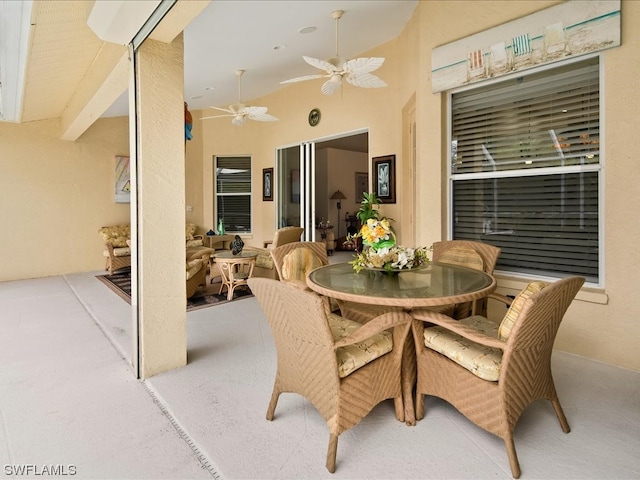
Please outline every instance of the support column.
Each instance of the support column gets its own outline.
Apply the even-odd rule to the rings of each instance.
[[[185,204],[183,38],[182,33],[170,44],[147,39],[138,49],[135,60],[136,124],[137,148],[132,167],[132,216],[132,238],[136,244],[132,268],[132,301],[134,332],[138,329],[138,338],[134,338],[138,373],[142,379],[186,364]]]

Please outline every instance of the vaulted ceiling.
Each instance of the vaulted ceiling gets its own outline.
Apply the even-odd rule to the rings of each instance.
[[[333,9],[346,11],[339,24],[340,56],[351,58],[398,36],[415,9],[418,0],[360,0],[338,1],[330,0],[240,1],[220,0],[212,1],[178,1],[160,25],[173,22],[175,31],[169,29],[168,38],[184,29],[185,59],[185,99],[193,110],[227,105],[236,101],[238,96],[236,70],[246,69],[242,85],[243,101],[257,98],[286,87],[279,82],[294,77],[318,72],[303,61],[302,55],[323,58],[334,56],[336,47],[335,22],[331,16]],[[61,117],[67,139],[73,139],[84,124],[102,116],[126,115],[128,111],[127,94],[126,46],[101,40],[86,23],[96,2],[92,0],[34,1],[0,3],[22,3],[22,19],[16,18],[16,12],[4,7],[1,12],[4,35],[9,35],[12,41],[4,41],[2,71],[3,112],[7,113],[16,93],[23,87],[22,104],[16,102],[15,117],[4,120],[26,122]],[[22,56],[24,76],[9,74]],[[159,4],[160,0],[148,0],[142,3],[148,8],[149,2]],[[99,0],[124,4],[124,0]],[[100,83],[98,90],[89,86]]]

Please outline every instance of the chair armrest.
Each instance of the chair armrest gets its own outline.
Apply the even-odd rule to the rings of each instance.
[[[497,339],[479,332],[473,328],[461,323],[457,320],[442,314],[424,309],[412,312],[414,320],[425,322],[439,326],[459,335],[476,343],[490,347],[504,350],[507,346],[506,342]]]
[[[114,248],[112,244],[110,243],[105,243],[106,248],[110,257],[113,257],[114,255]]]
[[[508,306],[510,306],[513,301],[513,298],[500,294],[494,292],[494,293],[489,294],[487,298],[496,300],[501,302]]]
[[[376,334],[380,333],[393,327],[410,323],[413,317],[401,310],[392,312],[389,312],[378,316],[363,325],[350,335],[342,338],[334,343],[334,348],[344,347],[344,346],[360,342],[365,340]]]

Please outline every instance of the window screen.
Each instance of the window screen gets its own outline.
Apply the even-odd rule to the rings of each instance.
[[[452,234],[454,239],[480,240],[503,248],[496,269],[508,272],[561,278],[573,274],[585,276],[589,282],[599,283],[599,187],[600,181],[599,58],[591,59],[453,94],[451,98],[451,134]]]
[[[215,179],[216,189],[216,214],[215,225],[222,219],[227,233],[246,233],[251,232],[251,157],[216,157]]]

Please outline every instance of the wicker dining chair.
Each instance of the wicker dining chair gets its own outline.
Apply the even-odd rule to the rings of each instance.
[[[401,385],[402,354],[405,341],[410,335],[412,317],[403,312],[386,314],[372,320],[365,326],[325,311],[323,299],[314,292],[298,288],[292,283],[254,277],[247,281],[266,316],[276,345],[277,367],[273,390],[266,417],[269,421],[273,419],[279,395],[287,392],[302,395],[317,409],[326,422],[330,433],[326,462],[326,466],[330,473],[335,472],[338,435],[356,425],[379,403],[387,399],[394,399],[396,419],[404,421],[403,399]]]
[[[466,240],[451,240],[436,242],[433,245],[433,262],[445,263],[480,270],[491,275],[493,274],[501,249],[495,246],[481,242]],[[444,309],[439,309],[440,313],[444,313],[454,318],[459,319],[467,317],[471,315],[474,310],[476,314],[487,316],[487,298],[470,302],[450,306]]]
[[[490,297],[512,304],[500,325],[478,314],[458,321],[437,312],[424,310],[417,316],[414,311],[413,334],[416,352],[417,376],[415,407],[417,421],[424,417],[423,395],[432,395],[446,400],[476,425],[501,438],[505,442],[513,478],[520,478],[520,468],[513,439],[513,431],[523,411],[536,400],[543,399],[550,401],[564,433],[568,433],[570,429],[556,392],[551,370],[551,356],[554,340],[562,318],[584,282],[583,277],[569,277],[550,284],[532,281],[515,299],[492,293]]]

